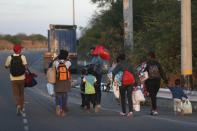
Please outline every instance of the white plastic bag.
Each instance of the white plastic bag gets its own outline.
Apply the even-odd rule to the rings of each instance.
[[[47,85],[47,91],[50,96],[54,96],[55,92],[54,94],[54,85],[50,83],[47,83],[46,87]]]
[[[134,111],[139,112],[140,110],[140,103],[138,101],[137,103],[133,103],[133,107]]]
[[[145,100],[145,98],[141,90],[139,89],[135,91],[133,91],[133,95],[132,93],[134,99],[136,100],[134,101],[144,102]]]
[[[188,99],[183,102],[182,103],[182,108],[183,114],[192,114],[192,104],[191,103]]]

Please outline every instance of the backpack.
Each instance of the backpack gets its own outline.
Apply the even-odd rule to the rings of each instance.
[[[86,81],[85,84],[85,94],[95,94],[95,88],[94,87],[90,82]]]
[[[93,76],[86,76],[88,77],[84,77],[86,78],[85,85],[85,94],[95,94],[95,91],[94,84],[92,83],[95,77]]]
[[[149,77],[150,78],[160,78],[160,74],[158,66],[155,64],[151,64],[153,65],[149,65],[148,70],[149,75],[148,73]]]
[[[65,61],[59,61],[59,63],[57,69],[57,80],[70,80],[70,73],[65,64]]]
[[[21,56],[22,55],[17,56],[11,55],[10,70],[10,72],[12,76],[20,76],[24,74],[25,74],[25,70],[26,71],[24,64],[23,66],[23,62]]]
[[[126,70],[123,71],[122,80],[122,86],[125,87],[132,85],[135,83],[135,79],[133,74],[126,69]]]

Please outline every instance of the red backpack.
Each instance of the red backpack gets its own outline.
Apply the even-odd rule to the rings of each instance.
[[[132,85],[135,83],[135,79],[132,73],[130,72],[126,69],[127,70],[124,70],[122,78],[122,85],[125,87]]]

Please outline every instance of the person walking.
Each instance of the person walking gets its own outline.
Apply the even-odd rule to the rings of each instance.
[[[13,94],[15,100],[16,106],[16,113],[18,116],[22,115],[24,106],[24,92],[25,78],[25,74],[27,67],[27,61],[25,56],[21,54],[22,49],[23,47],[19,44],[15,44],[13,48],[14,53],[11,55],[7,57],[5,64],[5,68],[9,68],[10,70],[10,78],[12,86]]]
[[[122,85],[124,84],[122,83],[120,84],[119,85],[120,96],[121,102],[122,112],[120,112],[120,115],[123,116],[133,116],[133,107],[132,98],[131,94],[132,96],[133,85],[136,85],[136,83],[126,86]],[[127,70],[132,73],[135,77],[135,81],[139,81],[138,80],[136,73],[134,71],[133,67],[127,63],[125,54],[123,53],[122,53],[118,55],[117,60],[116,58],[117,64],[115,68],[114,68],[112,72],[113,76],[113,80],[115,76],[115,75],[120,74],[118,73],[122,72],[122,76],[125,70]],[[128,102],[129,111],[127,115],[126,112],[126,103],[125,96],[127,96]]]
[[[100,112],[101,108],[101,95],[102,97],[101,90],[102,75],[103,71],[102,73],[103,65],[103,61],[99,55],[97,54],[95,54],[93,53],[95,49],[93,46],[91,49],[91,55],[92,57],[90,67],[93,68],[94,75],[95,75],[97,80],[95,89],[96,91],[96,105],[95,110],[96,112]]]
[[[60,53],[57,58],[53,63],[53,67],[57,68],[56,69],[57,74],[55,75],[57,76],[56,83],[54,85],[55,96],[56,106],[56,115],[59,116],[65,116],[68,111],[67,103],[68,95],[68,91],[70,90],[71,86],[71,76],[70,72],[71,62],[67,59],[68,55],[68,51],[66,50],[60,50]]]
[[[167,85],[168,82],[166,76],[163,71],[161,64],[156,60],[156,57],[154,52],[149,52],[148,58],[147,65],[145,69],[148,73],[148,78],[145,82],[145,87],[146,85],[147,90],[149,93],[151,100],[152,107],[151,111],[151,115],[158,115],[157,102],[157,97],[156,97],[160,87],[161,81],[162,78]]]

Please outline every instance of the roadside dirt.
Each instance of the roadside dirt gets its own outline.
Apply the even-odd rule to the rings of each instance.
[[[23,42],[21,43],[23,47],[27,49],[30,49],[35,48],[33,49],[47,48],[47,42],[45,41],[37,41],[23,40]],[[0,40],[0,50],[11,50],[13,48],[13,44],[12,43],[5,40]]]

